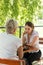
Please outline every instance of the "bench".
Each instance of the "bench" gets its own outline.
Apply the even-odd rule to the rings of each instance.
[[[3,65],[25,65],[24,60],[17,60],[5,59],[1,59],[0,57],[0,65],[2,64]]]
[[[39,38],[39,43],[42,44],[43,44],[43,38]]]

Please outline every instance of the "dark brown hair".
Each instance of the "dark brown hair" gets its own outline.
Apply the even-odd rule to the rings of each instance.
[[[34,28],[34,24],[32,22],[28,21],[25,23],[25,27],[27,25],[31,27],[33,30]]]

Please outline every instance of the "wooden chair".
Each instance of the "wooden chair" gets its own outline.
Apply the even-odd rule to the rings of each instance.
[[[2,64],[9,65],[25,65],[24,60],[16,60],[4,59],[0,59],[0,64],[4,65]]]

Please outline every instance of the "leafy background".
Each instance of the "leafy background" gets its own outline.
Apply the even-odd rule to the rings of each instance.
[[[37,17],[41,19],[43,18],[42,12],[43,13],[42,11],[41,13],[41,9],[43,9],[43,6],[41,6],[41,0],[0,0],[0,26],[5,26],[5,23],[7,19],[12,18],[17,20],[18,22],[19,27],[20,26],[24,26],[25,22],[29,20],[30,21],[34,23],[38,22],[37,21],[36,17],[37,19]],[[5,31],[3,30],[5,29],[1,30],[0,31]],[[17,34],[18,36],[18,31]],[[18,30],[19,32],[19,29]]]

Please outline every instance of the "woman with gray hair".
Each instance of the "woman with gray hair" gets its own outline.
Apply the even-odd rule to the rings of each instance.
[[[7,21],[6,25],[6,29],[7,33],[14,33],[14,32],[17,28],[18,26],[17,21],[15,21],[12,19],[11,19]]]
[[[6,32],[2,33],[0,33],[0,58],[4,58],[13,59],[22,59],[23,55],[23,51],[22,47],[21,40],[14,35],[12,34],[16,34],[15,33],[18,26],[17,23],[18,22],[13,20],[13,19],[11,19],[7,21],[6,26]],[[18,57],[17,54],[17,50],[18,52]]]

